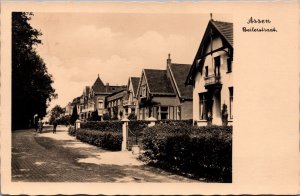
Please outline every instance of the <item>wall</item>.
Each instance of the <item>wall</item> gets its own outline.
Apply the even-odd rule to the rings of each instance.
[[[182,120],[191,119],[193,118],[193,101],[185,101],[181,103],[181,118]]]

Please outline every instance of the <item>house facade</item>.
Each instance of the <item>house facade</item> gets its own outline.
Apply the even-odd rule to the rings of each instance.
[[[140,79],[139,77],[131,77],[128,79],[127,88],[127,99],[126,99],[123,101],[124,113],[128,115],[132,114],[136,115],[136,110],[138,101],[137,98],[137,91]]]
[[[128,111],[127,114],[124,108],[125,102],[129,101],[128,100],[128,94],[127,89],[122,89],[107,96],[106,102],[108,114],[113,119],[117,119],[121,120],[122,119],[124,115],[128,116]]]
[[[72,103],[70,102],[66,105],[65,110],[65,111],[64,115],[68,116],[72,114]]]
[[[185,87],[185,79],[191,66],[184,64],[177,64],[171,63],[170,54],[167,63],[166,70],[148,69],[143,69],[137,91],[137,100],[138,102],[136,112],[137,110],[137,116],[139,120],[143,120],[148,118],[153,117],[159,120],[168,120],[166,119],[175,120],[192,119],[193,108],[192,105],[192,87],[189,86]]]
[[[233,24],[228,22],[214,21],[212,18],[208,23],[207,27],[193,62],[192,66],[186,79],[186,84],[193,86],[193,120],[199,125],[206,125],[210,120],[213,124],[222,125],[222,114],[225,110],[224,107],[227,107],[228,120],[229,124],[233,122],[233,91],[234,93],[232,68],[233,66]]]
[[[91,87],[85,87],[81,96],[80,103],[80,109],[79,116],[81,120],[86,120],[91,117],[93,112],[97,111],[101,121],[103,119],[103,115],[108,112],[106,106],[106,97],[113,93],[123,89],[126,89],[126,86],[110,85],[107,83],[105,86],[98,74],[98,76],[94,83]]]

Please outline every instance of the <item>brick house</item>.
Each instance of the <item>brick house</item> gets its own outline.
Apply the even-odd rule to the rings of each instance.
[[[224,103],[227,106],[229,123],[232,123],[233,119],[233,75],[232,71],[233,51],[233,23],[217,21],[211,19],[208,24],[190,70],[185,83],[193,87],[193,120],[199,125],[206,125],[208,117],[212,117],[212,124],[221,125],[222,123],[222,110]]]
[[[82,95],[80,101],[80,119],[84,120],[89,118],[92,114],[92,112],[97,111],[99,116],[100,116],[101,121],[103,119],[103,115],[108,112],[107,111],[105,104],[106,104],[106,97],[111,94],[120,90],[126,88],[126,86],[110,85],[107,83],[105,86],[98,74],[98,76],[94,83],[91,87],[85,87]]]
[[[187,75],[190,69],[191,65],[183,64],[179,64],[171,63],[170,54],[167,63],[166,70],[148,69],[143,69],[137,91],[137,98],[138,102],[137,107],[137,115],[138,119],[142,120],[152,116],[159,120],[168,119],[176,120],[187,119],[192,119],[193,108],[192,105],[192,87],[184,84]]]

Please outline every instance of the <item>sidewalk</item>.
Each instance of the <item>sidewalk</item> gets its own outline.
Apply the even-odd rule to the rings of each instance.
[[[12,181],[15,182],[99,182],[103,183],[107,182],[157,183],[162,182],[172,183],[170,182],[181,183],[195,182],[199,183],[200,181],[193,180],[185,177],[173,174],[157,168],[148,166],[137,160],[136,157],[127,151],[123,152],[111,152],[79,141],[74,137],[68,135],[67,128],[59,126],[56,134],[52,134],[52,127],[47,127],[41,134],[37,133],[33,130],[23,130],[12,133]]]
[[[53,135],[51,128],[46,129],[42,134],[39,134],[36,136],[41,137],[46,137],[57,140],[61,140],[65,141],[65,145],[62,145],[67,148],[71,148],[77,151],[81,151],[85,153],[88,153],[89,157],[87,158],[83,158],[78,160],[79,163],[88,163],[100,165],[103,164],[108,164],[122,166],[139,166],[144,164],[136,159],[137,155],[133,155],[131,151],[120,151],[114,152],[110,151],[106,151],[95,146],[85,143],[82,142],[76,139],[75,137],[68,135],[67,129],[69,129],[65,126],[58,126],[57,129],[57,133]]]

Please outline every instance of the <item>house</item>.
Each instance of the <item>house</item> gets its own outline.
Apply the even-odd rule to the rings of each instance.
[[[133,114],[137,115],[136,114],[136,109],[138,101],[137,100],[137,91],[140,79],[139,77],[129,77],[127,85],[127,90],[128,96],[127,94],[127,99],[123,101],[124,113],[128,115]]]
[[[224,113],[223,105],[227,105],[227,110],[229,123],[232,123],[233,119],[233,94],[234,90],[233,85],[233,75],[232,71],[233,61],[233,23],[217,21],[210,19],[207,26],[201,42],[186,80],[186,84],[193,86],[193,120],[199,125],[206,125],[209,117],[212,117],[212,124],[221,125],[222,123],[222,110]]]
[[[64,115],[66,115],[67,116],[72,114],[72,105],[71,104],[73,103],[69,102],[65,107],[65,109],[64,107],[65,111]]]
[[[143,69],[142,72],[137,92],[137,98],[138,102],[137,109],[138,119],[144,119],[148,118],[152,116],[159,120],[169,119],[174,120],[188,119],[192,119],[193,108],[192,105],[192,86],[185,86],[185,80],[188,73],[190,69],[191,65],[183,64],[179,64],[171,63],[170,54],[167,60],[167,65],[165,70],[151,69]]]
[[[106,97],[106,101],[107,109],[109,116],[114,119],[119,119],[119,120],[123,118],[123,115],[128,115],[128,113],[125,113],[124,106],[124,102],[127,101],[128,101],[128,96],[127,87],[126,89],[122,89],[111,94]]]
[[[97,111],[100,118],[102,121],[104,113],[108,113],[105,105],[107,96],[115,92],[118,92],[119,90],[126,89],[126,86],[122,85],[121,86],[115,85],[110,85],[107,82],[105,86],[103,82],[100,78],[98,73],[98,76],[95,81],[91,87],[85,87],[83,91],[83,93],[80,100],[80,119],[84,120],[90,118],[93,112]]]

